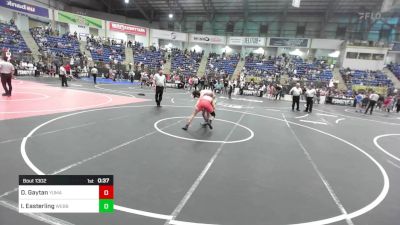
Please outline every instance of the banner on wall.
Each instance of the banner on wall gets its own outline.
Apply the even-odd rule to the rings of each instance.
[[[49,18],[49,9],[33,5],[17,1],[13,0],[0,0],[0,6],[20,12],[30,14],[39,16]]]
[[[270,47],[291,47],[308,48],[310,43],[310,40],[306,38],[269,38],[268,45]]]
[[[368,91],[373,90],[376,92],[374,93],[385,95],[387,94],[387,87],[368,86],[360,85],[352,85],[352,89],[355,91],[361,91],[365,92]]]
[[[100,29],[104,29],[104,22],[103,20],[91,17],[84,16],[63,11],[60,11],[56,10],[55,13],[55,20],[59,22],[64,22],[64,23],[80,25],[84,26],[88,26],[94,28]]]
[[[125,24],[113,22],[110,21],[109,24],[109,28],[112,32],[113,31],[130,34],[135,35],[146,36],[147,34],[147,28],[138,26]]]
[[[400,52],[400,42],[394,42],[391,44],[390,51],[393,51]]]
[[[226,37],[222,36],[208,35],[194,34],[190,34],[190,42],[206,43],[213,44],[218,44],[225,45],[226,43]]]
[[[151,34],[152,38],[155,38],[169,40],[173,40],[186,42],[187,40],[187,34],[185,33],[170,31],[161,30],[155,29],[151,29]]]
[[[265,46],[266,40],[266,38],[260,37],[229,37],[228,41],[228,45],[233,45],[250,46]]]

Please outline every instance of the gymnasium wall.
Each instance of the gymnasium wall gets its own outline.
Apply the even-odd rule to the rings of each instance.
[[[384,21],[378,20],[371,23],[359,21],[359,18],[355,12],[354,15],[335,15],[328,19],[328,23],[324,23],[324,16],[320,15],[310,15],[308,16],[291,14],[286,17],[283,22],[280,22],[282,15],[280,14],[250,15],[246,21],[243,15],[238,14],[234,15],[216,15],[214,19],[210,21],[210,17],[205,15],[188,15],[181,21],[176,21],[162,20],[159,24],[160,29],[180,31],[190,33],[198,33],[219,35],[256,36],[270,36],[321,38],[335,39],[340,38],[348,39],[352,40],[357,39],[364,39],[372,41],[384,41],[389,42],[400,39],[399,35],[400,31],[396,31],[396,26],[400,26],[400,21],[399,17],[387,18]],[[346,27],[346,34],[342,37],[337,37],[336,32],[338,27]],[[268,25],[268,33],[260,33],[260,24]],[[296,33],[298,26],[305,26],[305,31],[303,36]],[[232,33],[226,31],[227,24],[231,22],[235,25]],[[203,31],[196,31],[196,24],[201,21],[203,25]],[[381,36],[381,30],[387,30],[391,30],[386,38]]]

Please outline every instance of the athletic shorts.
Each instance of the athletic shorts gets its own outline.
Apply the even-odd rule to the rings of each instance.
[[[209,101],[205,100],[199,100],[196,106],[196,108],[198,111],[202,111],[204,110],[208,112],[209,113],[213,112],[214,110],[212,105]]]

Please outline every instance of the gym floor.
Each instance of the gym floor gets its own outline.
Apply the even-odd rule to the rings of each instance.
[[[399,225],[400,217],[400,114],[376,112],[372,115],[357,114],[351,107],[324,105],[315,105],[313,113],[292,112],[290,108],[291,103],[250,96],[234,96],[231,101],[223,95],[218,96],[214,129],[202,128],[200,118],[195,119],[188,131],[182,130],[186,119],[192,112],[195,102],[189,93],[182,90],[168,88],[164,94],[161,108],[155,107],[153,90],[125,82],[92,84],[90,80],[71,81],[68,88],[61,88],[57,78],[22,78],[14,82],[14,95],[10,98],[0,97],[0,225],[20,224],[25,225],[53,224],[70,225],[134,224],[147,225],[179,224],[268,225],[302,224],[307,225],[327,224],[342,225],[350,224]],[[107,174],[114,175],[115,201],[115,214],[18,214],[18,175],[24,174]]]

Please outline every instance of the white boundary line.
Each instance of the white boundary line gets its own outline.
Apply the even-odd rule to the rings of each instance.
[[[339,120],[338,118],[335,122],[337,125],[340,121],[345,120],[345,118],[340,118]]]
[[[242,126],[238,123],[240,123],[243,118],[244,118],[245,114],[242,114],[241,116],[236,123],[231,122],[236,125],[230,130],[230,131],[218,148],[209,161],[190,188],[181,200],[173,211],[171,215],[173,219],[166,221],[164,225],[168,225],[172,221],[179,215],[181,211],[193,194],[200,184],[215,161],[222,151],[223,148],[233,133],[237,126]]]
[[[323,183],[325,187],[329,193],[339,210],[341,211],[342,215],[345,215],[345,218],[348,225],[354,225],[350,217],[349,219],[348,214],[346,210],[343,205],[326,178],[322,173],[312,158],[310,154],[296,134],[292,128],[287,121],[286,121],[287,125],[293,136],[296,141],[302,150],[310,164],[311,164],[314,170],[317,174]],[[287,120],[286,119],[283,113],[282,114],[284,119]]]
[[[380,204],[385,198],[389,192],[390,184],[389,178],[387,173],[381,164],[365,151],[359,147],[346,140],[334,135],[312,127],[297,123],[285,120],[288,123],[312,130],[319,133],[326,135],[342,142],[352,147],[361,153],[375,164],[381,173],[383,180],[383,186],[381,191],[377,197],[373,201],[367,205],[355,211],[348,214],[348,218],[354,218],[364,214],[370,211]],[[25,137],[21,143],[21,154],[25,162],[35,173],[40,174],[42,173],[30,160],[26,153],[25,147],[27,138],[29,138],[35,132],[42,127],[50,123],[60,119],[75,115],[94,111],[114,109],[129,108],[150,107],[154,107],[154,105],[144,105],[140,106],[119,106],[106,108],[94,109],[83,111],[73,113],[55,118],[44,123],[36,127]],[[346,215],[339,215],[332,217],[315,221],[292,224],[293,225],[321,225],[328,224],[340,221],[346,219]],[[232,110],[224,109],[220,109],[229,112],[243,113],[244,114],[251,115],[263,118],[267,118],[279,121],[286,122],[282,119],[248,112],[243,112]],[[190,222],[180,221],[171,221],[171,224],[187,224]],[[190,108],[193,106],[170,106],[166,105],[163,107],[184,108]],[[199,225],[202,223],[190,223],[195,225]]]
[[[271,111],[279,112],[282,110],[270,108],[263,108],[264,110]]]
[[[350,118],[362,120],[375,122],[385,124],[391,125],[395,125],[400,126],[400,123],[384,122],[386,121],[375,120],[363,118],[352,116],[341,114],[336,114],[339,116]],[[325,112],[327,111],[319,110],[320,109],[315,109],[315,111]]]
[[[395,166],[395,167],[400,169],[400,165],[398,165],[390,160],[389,159],[385,160],[390,164],[394,166]]]
[[[309,116],[309,114],[306,114],[302,116],[294,117],[297,119],[304,118]]]
[[[329,117],[335,117],[335,118],[339,116],[329,114],[317,113],[317,115]]]
[[[203,140],[199,139],[189,138],[182,137],[168,133],[159,128],[158,125],[159,123],[167,120],[176,119],[183,119],[188,117],[170,117],[168,118],[161,119],[154,123],[154,128],[159,132],[165,135],[179,139],[184,140],[197,142],[212,143],[221,143],[228,144],[239,143],[247,141],[253,138],[254,136],[254,132],[250,129],[249,128],[242,125],[234,122],[221,119],[215,119],[215,120],[233,124],[235,129],[237,125],[247,130],[250,134],[250,136],[244,139],[234,141],[230,141],[222,140],[224,141],[212,140]],[[200,117],[195,117],[198,118],[202,118]]]
[[[388,114],[383,113],[380,111],[379,111],[375,108],[373,112],[373,114],[377,115],[381,115],[384,116]],[[353,113],[353,114],[357,112],[351,111],[351,109],[347,108],[345,109],[344,110],[344,111],[349,113]],[[363,114],[365,111],[366,110],[362,110]]]
[[[138,210],[125,207],[117,205],[116,206],[115,204],[114,209],[125,212],[129,213],[143,216],[153,218],[165,220],[171,220],[173,216],[160,214],[155,213]]]
[[[308,123],[319,124],[323,125],[327,125],[327,123],[325,122],[312,121],[308,120],[300,120],[301,122]]]
[[[387,155],[396,160],[400,162],[400,158],[390,153],[379,145],[378,142],[379,139],[384,137],[393,136],[400,136],[400,134],[386,134],[377,136],[373,139],[373,142],[376,147]]]
[[[342,142],[352,147],[363,154],[375,164],[381,173],[383,178],[383,187],[380,193],[376,198],[376,199],[369,204],[360,209],[348,214],[348,218],[354,218],[364,214],[372,210],[384,200],[389,191],[390,185],[390,181],[387,172],[379,162],[364,150],[350,142],[337,136],[323,131],[318,129],[301,124],[289,121],[287,121],[288,123],[312,130],[326,135]],[[320,225],[333,223],[345,219],[344,215],[337,216],[325,219],[309,222],[294,224],[291,225]],[[268,118],[284,122],[284,120],[282,119],[272,117],[253,113],[245,112],[247,114],[256,116],[264,118]],[[229,110],[225,110],[228,111],[241,113],[239,111]]]

